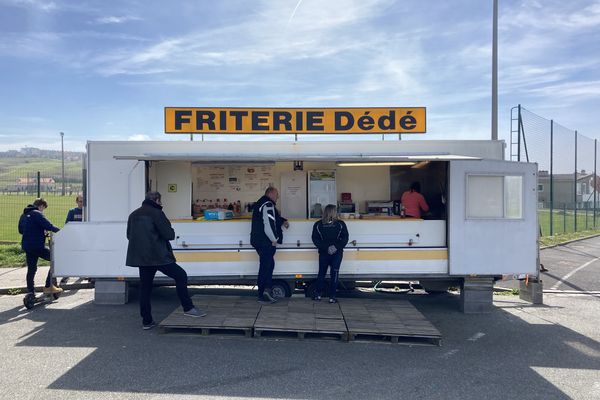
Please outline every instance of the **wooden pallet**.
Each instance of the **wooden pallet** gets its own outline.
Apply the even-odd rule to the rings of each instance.
[[[195,295],[192,299],[196,307],[208,313],[205,317],[196,318],[185,316],[181,309],[176,310],[159,324],[163,332],[180,332],[199,333],[203,335],[239,335],[247,337],[251,337],[255,320],[260,310],[260,306],[254,297],[240,296],[207,296]]]
[[[407,301],[391,300],[342,299],[338,304],[330,304],[326,301],[318,302],[303,298],[283,299],[274,304],[262,305],[256,302],[255,297],[241,296],[194,296],[193,301],[197,307],[207,312],[207,316],[200,318],[186,317],[179,308],[158,325],[165,332],[190,332],[205,335],[239,335],[243,336],[308,339],[334,339],[344,341],[373,341],[397,343],[441,345],[441,334],[418,310]]]
[[[338,304],[329,304],[325,302],[317,302],[305,298],[300,299],[283,299],[274,304],[263,306],[254,325],[254,337],[268,337],[287,338],[292,337],[302,339],[334,339],[346,341],[348,336],[346,326]]]
[[[339,304],[347,326],[349,341],[379,341],[395,343],[441,345],[441,334],[409,301],[385,300],[342,299]]]

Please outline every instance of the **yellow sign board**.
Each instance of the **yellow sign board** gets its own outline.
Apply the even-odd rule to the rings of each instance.
[[[426,107],[333,108],[235,108],[165,107],[165,134],[190,134],[194,133],[213,134],[357,134],[426,133]]]
[[[168,192],[175,193],[173,192],[177,192],[177,184],[168,184]]]

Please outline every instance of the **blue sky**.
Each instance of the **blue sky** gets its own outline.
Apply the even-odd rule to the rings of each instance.
[[[0,151],[28,146],[60,148],[59,131],[65,132],[65,148],[82,151],[86,140],[144,139],[172,139],[163,133],[163,106],[332,107],[357,106],[426,106],[428,111],[426,139],[486,139],[490,138],[491,39],[492,0],[405,1],[381,0],[330,0],[110,1],[0,0]],[[533,111],[593,138],[600,136],[600,0],[500,0],[499,101],[500,138],[508,138],[510,108],[519,103]]]

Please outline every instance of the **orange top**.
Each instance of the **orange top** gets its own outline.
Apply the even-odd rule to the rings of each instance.
[[[405,209],[406,216],[421,218],[421,209],[425,212],[429,212],[429,207],[424,198],[420,193],[412,191],[407,191],[403,193],[401,198],[401,202]]]

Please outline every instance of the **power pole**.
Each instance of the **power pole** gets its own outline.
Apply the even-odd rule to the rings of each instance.
[[[492,119],[491,140],[498,140],[498,64],[498,0],[493,0],[493,32],[492,55]]]

